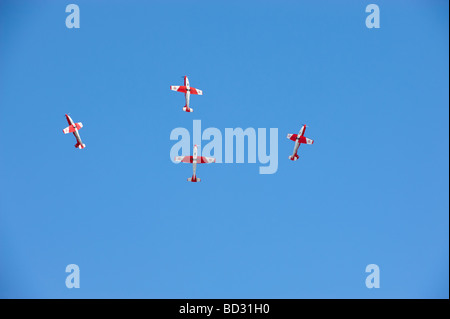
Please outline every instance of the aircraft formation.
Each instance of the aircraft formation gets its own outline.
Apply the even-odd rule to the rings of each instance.
[[[176,156],[174,162],[193,163],[193,173],[192,177],[188,178],[187,181],[194,182],[199,182],[202,180],[196,176],[196,170],[197,164],[209,163],[213,163],[216,161],[214,157],[197,156],[198,146],[194,145],[192,156]],[[185,105],[182,110],[186,112],[193,112],[193,108],[190,107],[190,94],[199,95],[204,95],[202,90],[191,87],[187,76],[184,76],[184,86],[169,86],[172,91],[180,92],[185,94]],[[290,160],[295,161],[299,159],[298,151],[300,144],[313,144],[314,140],[305,137],[304,135],[307,125],[302,125],[302,126],[298,134],[288,134],[287,138],[295,142],[294,147],[293,154],[288,157]],[[82,143],[79,131],[83,126],[82,122],[74,123],[74,122],[69,115],[65,114],[69,126],[62,130],[64,134],[73,133],[77,141],[75,148],[84,149],[86,145]]]

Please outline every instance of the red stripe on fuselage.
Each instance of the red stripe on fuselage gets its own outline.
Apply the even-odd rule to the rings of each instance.
[[[66,113],[65,115],[66,119],[69,125],[72,125],[70,118]]]
[[[306,125],[304,125],[302,135],[301,136],[303,137],[305,133],[306,129]]]

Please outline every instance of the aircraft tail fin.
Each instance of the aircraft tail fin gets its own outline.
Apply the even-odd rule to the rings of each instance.
[[[193,112],[193,109],[188,107],[186,105],[183,107],[183,111],[188,112]]]
[[[197,176],[193,177],[195,176],[188,178],[187,181],[192,182],[200,182],[201,180],[202,179],[195,177]]]
[[[75,144],[75,147],[80,149],[84,149],[85,148],[85,144],[82,144],[79,143]]]
[[[299,156],[300,155],[296,154],[294,156],[290,155],[292,156],[289,156],[289,159],[293,161],[294,161],[298,160]]]

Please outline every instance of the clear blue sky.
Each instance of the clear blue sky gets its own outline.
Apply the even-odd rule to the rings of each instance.
[[[449,294],[449,32],[448,1],[216,1],[0,1],[0,298],[448,298]],[[173,128],[184,127],[192,132],[192,120],[201,119],[203,128],[279,128],[279,166],[276,175],[258,175],[259,164],[211,164],[197,167],[201,183],[187,183],[193,169],[188,164],[172,164],[168,153],[175,142],[168,139]],[[193,114],[183,113],[184,95],[169,91],[169,85],[180,85],[186,73],[193,86],[204,90],[204,96],[192,96]],[[287,133],[297,133],[302,123],[309,124],[305,135],[315,140],[315,144],[301,146],[298,162],[288,160],[294,144],[285,137]],[[65,112],[85,125],[80,132],[87,149],[74,149],[75,137],[63,134]],[[65,6],[71,2],[80,5],[81,29],[66,29]],[[74,263],[81,269],[81,289],[65,288],[65,266]],[[380,289],[365,288],[365,266],[375,262],[381,270]],[[380,5],[381,29],[367,29],[365,8],[370,2]]]

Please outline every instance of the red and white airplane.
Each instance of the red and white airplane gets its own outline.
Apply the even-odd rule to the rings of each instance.
[[[189,107],[190,97],[191,94],[199,95],[203,95],[203,91],[189,86],[189,81],[187,77],[188,76],[184,76],[184,86],[170,86],[170,89],[174,91],[185,93],[185,96],[186,104],[183,108],[183,111],[188,112],[193,112],[193,109]]]
[[[80,136],[78,132],[83,126],[84,125],[80,122],[76,123],[75,124],[69,115],[65,114],[65,116],[69,124],[69,125],[67,128],[63,129],[64,134],[71,133],[73,133],[76,138],[77,142],[75,145],[76,148],[83,149],[85,148],[85,144],[82,143]]]
[[[297,153],[300,144],[313,144],[314,140],[304,137],[305,130],[307,126],[303,125],[298,134],[289,134],[288,133],[287,138],[295,142],[294,150],[292,155],[288,156],[290,160],[295,161],[300,157]]]
[[[215,158],[210,157],[198,156],[197,155],[197,145],[194,145],[193,154],[193,156],[176,156],[174,160],[177,162],[192,163],[193,165],[193,173],[192,177],[187,179],[187,181],[194,182],[199,182],[202,180],[199,178],[197,178],[196,173],[196,164],[209,163],[207,164],[216,162]]]

